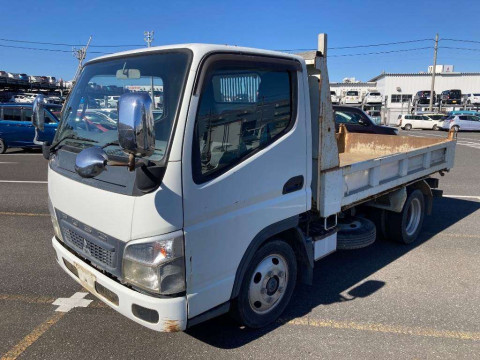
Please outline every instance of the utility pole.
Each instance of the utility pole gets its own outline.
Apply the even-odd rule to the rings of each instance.
[[[435,38],[434,55],[432,72],[431,87],[430,100],[429,107],[429,111],[433,111],[434,90],[435,81],[436,67],[437,56],[438,46],[438,33],[437,33]]]
[[[147,44],[147,47],[150,48],[152,43],[154,39],[154,31],[145,31],[144,34],[144,40]],[[153,107],[156,108],[154,93],[154,84],[153,75],[151,78],[151,96],[153,104]]]
[[[78,59],[79,63],[73,81],[74,84],[76,82],[77,78],[80,74],[84,59],[86,58],[87,50],[91,41],[92,37],[91,35],[85,47],[78,49],[74,48],[72,49],[73,53],[74,56]]]

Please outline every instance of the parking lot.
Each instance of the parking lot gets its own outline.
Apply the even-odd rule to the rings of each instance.
[[[0,275],[2,286],[0,290],[0,350],[3,359],[28,358],[42,359],[115,358],[265,358],[269,357],[320,358],[452,358],[480,358],[480,172],[480,133],[459,133],[454,169],[441,178],[440,188],[444,190],[444,197],[435,199],[433,214],[426,218],[421,236],[415,244],[407,246],[381,240],[366,249],[334,253],[316,264],[313,286],[298,286],[292,302],[281,320],[267,329],[255,330],[240,328],[227,315],[193,327],[184,333],[155,333],[123,317],[90,295],[84,297],[92,302],[79,300],[85,291],[57,266],[51,243],[53,231],[47,207],[47,163],[39,152],[28,153],[13,149],[0,156]],[[423,131],[408,131],[401,134],[411,136],[446,136],[445,132]],[[66,312],[55,311],[60,303],[72,304],[72,295],[80,305]]]

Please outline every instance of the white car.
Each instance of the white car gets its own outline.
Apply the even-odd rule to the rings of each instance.
[[[418,129],[422,129],[437,130],[443,126],[443,116],[433,117],[433,114],[431,115],[432,117],[425,115],[414,115],[404,114],[398,116],[398,126],[405,130]]]
[[[444,120],[442,128],[446,130],[454,129],[455,131],[466,130],[475,130],[480,131],[480,117],[475,115],[451,115]]]
[[[465,95],[465,101],[467,105],[479,105],[480,103],[480,93],[470,93]]]
[[[349,90],[351,91],[347,91],[345,95],[342,99],[341,103],[344,104],[361,104],[361,99],[358,91],[354,90]]]
[[[331,96],[331,103],[334,104],[338,104],[340,100],[335,91],[332,91],[330,92]]]
[[[382,98],[381,94],[377,91],[373,91],[367,93],[364,98],[363,101],[364,104],[378,104],[382,103]]]
[[[32,103],[34,99],[29,96],[24,95],[22,94],[18,94],[20,95],[15,95],[10,98],[10,102],[19,103]]]

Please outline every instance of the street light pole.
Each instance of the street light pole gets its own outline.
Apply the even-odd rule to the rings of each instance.
[[[147,44],[147,47],[150,48],[152,43],[154,39],[154,31],[145,31],[144,34],[144,40]],[[154,93],[154,83],[153,76],[151,76],[151,96],[153,104],[153,107],[156,108]]]
[[[437,33],[435,38],[434,55],[432,73],[431,85],[431,89],[429,107],[429,111],[433,111],[433,107],[434,89],[435,82],[436,66],[437,59],[438,43],[438,33]]]

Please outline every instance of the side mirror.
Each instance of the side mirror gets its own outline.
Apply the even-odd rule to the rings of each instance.
[[[45,96],[40,94],[35,99],[33,103],[32,112],[32,123],[35,128],[41,131],[45,130],[44,129],[45,117],[45,105],[47,101]]]
[[[118,135],[119,143],[123,150],[130,155],[142,157],[152,155],[155,149],[155,134],[153,112],[153,105],[152,100],[149,94],[145,92],[138,92],[136,93],[128,93],[121,96],[118,102]]]

